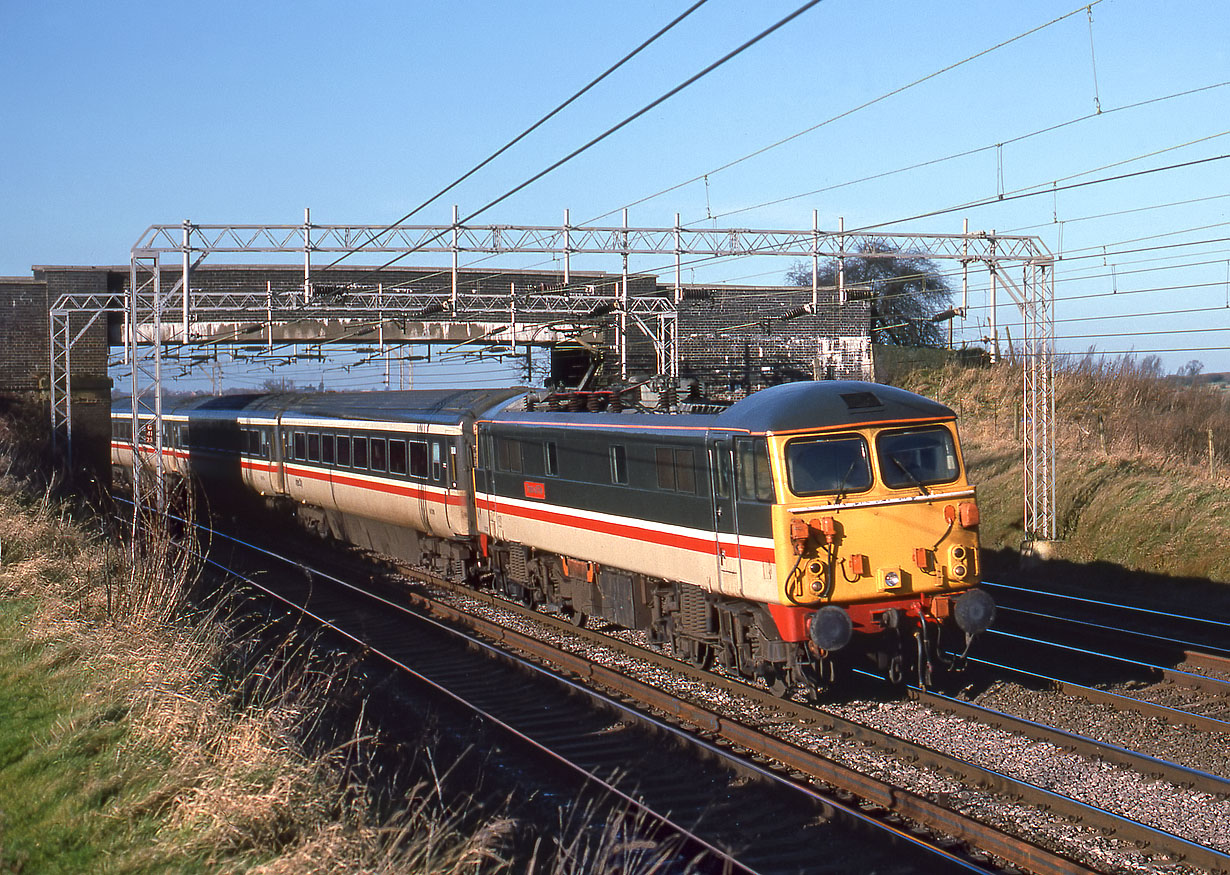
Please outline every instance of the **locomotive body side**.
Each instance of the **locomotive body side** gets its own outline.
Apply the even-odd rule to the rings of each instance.
[[[734,515],[715,506],[710,476],[711,417],[675,417],[666,425],[663,417],[649,414],[610,416],[517,412],[479,425],[479,464],[476,475],[476,502],[481,530],[493,540],[513,542],[597,565],[690,585],[731,596],[763,600],[775,590],[770,518],[765,512],[757,530],[749,517],[741,531],[736,528]],[[741,540],[742,554],[732,547]]]

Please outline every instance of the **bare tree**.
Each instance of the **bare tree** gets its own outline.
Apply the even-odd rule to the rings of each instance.
[[[861,297],[871,301],[872,338],[874,342],[903,346],[944,346],[946,337],[941,320],[946,316],[951,317],[952,290],[936,264],[928,258],[894,249],[885,240],[873,240],[859,253],[846,256],[844,260],[844,287],[855,300]],[[786,274],[787,284],[811,286],[812,268],[809,262],[799,261]],[[834,258],[820,264],[818,279],[820,285],[830,287],[837,284],[838,260]]]

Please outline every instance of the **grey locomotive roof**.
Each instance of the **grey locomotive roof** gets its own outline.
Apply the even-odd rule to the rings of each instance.
[[[716,417],[720,427],[745,428],[757,432],[767,431],[782,432],[848,423],[854,425],[864,422],[951,418],[955,416],[951,408],[920,395],[896,387],[861,381],[805,381],[778,385],[757,392],[738,402]]]
[[[511,402],[487,417],[496,422],[535,422],[547,425],[583,424],[616,428],[652,427],[663,430],[726,429],[758,433],[781,432],[873,422],[954,418],[954,412],[944,405],[903,389],[875,383],[855,381],[803,381],[784,384],[760,390],[719,413],[675,415],[635,413],[573,413],[542,411],[525,412]]]

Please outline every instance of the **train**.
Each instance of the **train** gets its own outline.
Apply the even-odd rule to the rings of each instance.
[[[838,686],[856,669],[930,686],[960,667],[971,643],[994,619],[995,603],[979,585],[979,507],[962,458],[954,411],[941,403],[896,387],[856,381],[800,381],[765,388],[729,405],[670,412],[651,410],[620,393],[557,393],[516,388],[224,395],[165,406],[160,436],[149,417],[134,423],[131,410],[113,409],[111,459],[120,477],[160,459],[165,475],[193,483],[212,499],[243,496],[291,517],[313,533],[387,555],[452,581],[491,588],[582,624],[593,618],[640,631],[694,665],[724,667],[784,695],[800,687],[819,693]]]

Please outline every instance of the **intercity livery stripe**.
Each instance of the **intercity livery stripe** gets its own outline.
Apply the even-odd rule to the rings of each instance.
[[[429,501],[451,506],[462,507],[466,501],[463,495],[436,487],[398,482],[375,477],[350,475],[330,471],[290,465],[284,466],[287,476],[299,476],[339,485],[355,487],[376,492]],[[265,473],[277,473],[277,464],[242,458],[240,462],[242,469]],[[191,461],[189,452],[163,448],[164,456]],[[112,448],[131,452],[131,444],[112,442]],[[149,455],[154,452],[154,448],[142,445],[142,454]],[[226,458],[224,454],[210,454]]]
[[[393,495],[429,501],[452,506],[463,506],[465,502],[463,495],[436,487],[388,480],[372,476],[356,475],[286,464],[285,469],[286,476],[300,476],[337,485],[348,486]]]
[[[650,526],[644,521],[537,502],[527,502],[512,498],[479,492],[475,497],[478,510],[507,514],[531,521],[582,529],[591,532],[716,556],[720,545],[725,556],[729,559],[737,548],[741,558],[748,561],[772,563],[775,559],[772,539],[742,536],[736,542],[735,535],[655,523]]]

